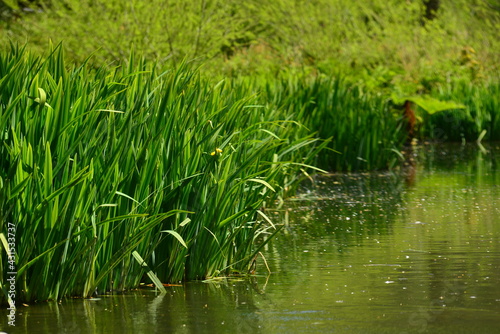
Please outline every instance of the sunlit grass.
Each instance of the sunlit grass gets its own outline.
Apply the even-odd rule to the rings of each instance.
[[[299,179],[318,169],[355,171],[395,167],[401,158],[400,150],[407,136],[401,112],[387,97],[367,92],[338,78],[285,75],[215,81],[184,63],[169,69],[132,55],[125,66],[91,68],[85,63],[74,66],[65,63],[62,48],[57,47],[44,59],[34,56],[23,48],[13,46],[11,51],[0,53],[0,229],[5,236],[7,223],[16,224],[16,246],[17,294],[20,300],[42,300],[130,289],[147,279],[156,284],[208,278],[233,272],[248,273],[253,260],[267,241],[280,231],[281,224],[270,220],[265,211],[279,199],[293,193]],[[466,138],[474,138],[487,129],[487,139],[498,138],[498,83],[480,87],[456,84],[431,93],[436,98],[464,104],[467,108],[451,114],[453,121],[471,123]],[[419,135],[425,137],[437,126],[447,131],[438,118],[422,119]],[[7,252],[1,251],[0,266],[4,303]],[[437,113],[432,117],[444,117],[445,113]]]
[[[422,137],[440,141],[475,141],[479,139],[494,141],[500,140],[500,82],[497,80],[490,80],[480,84],[462,80],[453,82],[447,85],[437,87],[433,93],[433,95],[444,100],[454,100],[464,104],[466,108],[459,110],[452,110],[434,115],[423,119],[421,133]]]
[[[214,84],[200,78],[199,73],[183,65],[175,69],[163,71],[132,56],[127,67],[89,69],[84,65],[70,68],[64,61],[61,49],[57,48],[47,58],[36,58],[22,48],[15,48],[10,52],[1,54],[0,62],[0,127],[1,135],[0,156],[0,229],[4,234],[8,222],[16,224],[17,301],[56,299],[71,295],[87,297],[94,293],[136,287],[146,274],[154,280],[165,282],[204,278],[234,270],[246,272],[248,265],[268,238],[280,229],[261,211],[295,182],[300,167],[305,169],[324,145],[307,131],[295,132],[300,126],[283,118],[282,111],[259,105],[254,97],[241,88],[226,89],[224,82]],[[6,252],[2,250],[2,278],[6,278]]]

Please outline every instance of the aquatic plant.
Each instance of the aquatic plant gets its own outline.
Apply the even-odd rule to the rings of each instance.
[[[186,64],[165,70],[132,54],[127,66],[90,68],[84,63],[77,67],[65,63],[62,48],[56,47],[44,58],[36,57],[24,48],[12,46],[11,51],[0,54],[0,231],[5,238],[8,224],[15,224],[15,254],[17,301],[56,299],[66,296],[86,296],[111,290],[123,290],[135,287],[148,275],[155,283],[204,278],[234,270],[245,272],[262,245],[280,229],[265,215],[264,208],[296,182],[299,169],[308,170],[309,164],[325,144],[303,129],[297,136],[298,123],[287,120],[281,110],[257,104],[256,97],[248,94],[242,87],[227,89],[225,82],[214,83],[204,79]],[[7,256],[8,246],[3,242],[0,263],[2,301],[6,301]]]
[[[125,290],[151,279],[161,290],[161,283],[205,278],[234,271],[247,273],[262,246],[281,229],[266,216],[266,209],[277,199],[293,192],[300,177],[308,177],[315,164],[329,170],[362,170],[387,168],[395,165],[401,156],[399,152],[407,135],[404,119],[387,96],[371,93],[340,78],[291,74],[215,81],[185,62],[173,67],[165,67],[132,54],[124,66],[92,67],[86,61],[76,66],[65,63],[62,47],[56,47],[45,57],[38,57],[21,47],[11,46],[11,51],[0,53],[0,241],[2,248],[0,259],[2,301],[6,301],[7,262],[12,257],[7,240],[8,227],[15,224],[17,285],[19,300],[59,299],[64,296],[85,296],[110,290]],[[428,94],[441,101],[455,101],[466,106],[459,118],[453,110],[453,120],[467,122],[473,138],[494,138],[498,132],[498,82],[484,86],[457,83]],[[433,138],[429,133],[448,112],[442,111],[423,119],[419,136]],[[418,96],[411,99],[422,104]]]
[[[402,126],[401,115],[394,113],[387,98],[379,95],[365,92],[358,86],[347,83],[342,78],[321,76],[310,78],[291,76],[281,80],[266,80],[265,87],[265,97],[291,114],[298,115],[297,119],[308,128],[317,132],[319,137],[329,141],[328,150],[323,152],[317,159],[318,165],[328,170],[343,171],[385,169],[395,166],[400,158],[400,150],[404,142],[406,129]]]
[[[457,101],[465,105],[465,108],[457,108],[424,118],[422,125],[421,134],[424,138],[442,141],[450,140],[455,141],[474,141],[481,139],[493,141],[500,140],[500,82],[496,79],[486,81],[480,84],[468,81],[460,80],[453,81],[446,85],[442,85],[438,86],[432,91],[432,95],[438,98]]]

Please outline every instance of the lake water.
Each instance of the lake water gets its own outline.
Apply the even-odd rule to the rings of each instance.
[[[487,146],[485,152],[473,146],[456,146],[427,146],[416,148],[417,164],[402,171],[316,177],[315,184],[306,183],[298,196],[289,200],[279,212],[287,224],[279,237],[266,247],[263,254],[272,272],[269,276],[262,257],[258,262],[258,276],[247,279],[223,279],[206,282],[191,282],[167,288],[168,294],[160,296],[149,290],[123,295],[105,296],[89,300],[66,300],[61,303],[43,303],[19,307],[14,331],[2,322],[3,330],[11,333],[341,333],[500,333],[500,174],[498,167],[500,160],[500,145]]]

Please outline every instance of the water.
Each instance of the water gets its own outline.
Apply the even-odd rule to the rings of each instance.
[[[262,252],[273,273],[269,276],[263,259],[259,257],[258,276],[248,280],[228,279],[214,280],[205,283],[193,282],[167,288],[169,293],[161,297],[146,289],[127,295],[104,296],[93,300],[66,300],[61,303],[41,303],[19,308],[16,318],[17,331],[4,327],[8,333],[336,333],[498,333],[500,326],[500,174],[497,167],[500,160],[500,147],[492,145],[485,154],[475,147],[421,147],[415,154],[420,157],[416,166],[407,168],[404,173],[377,173],[323,177],[316,179],[315,185],[307,184],[301,195],[287,202],[280,214],[287,218],[287,225],[278,238]]]

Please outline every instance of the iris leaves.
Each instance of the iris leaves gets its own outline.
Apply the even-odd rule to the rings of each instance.
[[[299,170],[312,162],[322,146],[310,131],[291,120],[287,110],[263,105],[258,95],[249,93],[244,84],[234,87],[212,83],[184,64],[173,70],[159,70],[155,65],[132,56],[127,67],[106,68],[72,67],[65,63],[60,47],[55,48],[44,58],[35,57],[22,48],[13,47],[12,51],[0,54],[0,86],[0,232],[5,235],[9,223],[16,225],[16,296],[18,301],[57,299],[67,296],[89,297],[94,294],[130,289],[149,279],[160,291],[165,283],[205,278],[235,270],[243,272],[261,248],[281,228],[261,210],[298,181]],[[2,243],[1,262],[6,263],[9,251]],[[7,277],[6,266],[1,265],[2,287]]]

